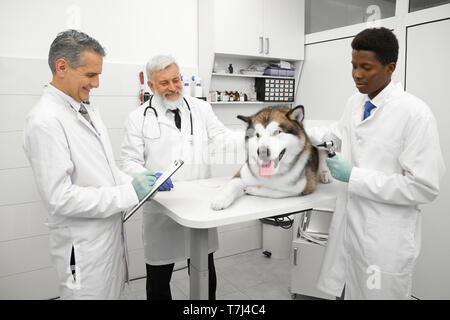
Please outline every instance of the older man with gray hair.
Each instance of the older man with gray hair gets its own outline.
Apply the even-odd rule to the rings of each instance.
[[[51,83],[46,86],[42,97],[26,117],[24,132],[24,149],[34,172],[36,183],[43,202],[49,214],[46,223],[50,230],[50,254],[59,278],[60,295],[62,299],[118,299],[128,276],[126,258],[126,249],[122,216],[122,212],[136,204],[148,194],[156,179],[152,172],[146,170],[133,178],[120,171],[116,166],[107,130],[101,119],[97,109],[88,102],[91,89],[98,87],[105,51],[98,42],[84,33],[72,30],[59,33],[51,45],[48,60],[53,76]]]
[[[146,66],[148,84],[154,95],[143,105],[130,114],[125,125],[125,134],[122,150],[123,170],[131,175],[150,169],[163,172],[175,159],[181,159],[186,163],[173,177],[173,181],[209,178],[211,173],[208,157],[209,144],[222,140],[235,139],[233,133],[222,124],[217,118],[208,102],[188,96],[183,96],[179,67],[173,57],[166,55],[159,55],[150,60]],[[164,214],[154,202],[150,201],[144,205],[143,218],[143,238],[147,275],[147,299],[172,299],[169,283],[175,263],[190,258],[190,229],[182,226]],[[217,228],[209,229],[209,254],[208,258],[209,280],[209,300],[215,300],[216,276],[213,257],[213,253],[218,247]],[[174,186],[170,182],[159,191],[169,191]]]

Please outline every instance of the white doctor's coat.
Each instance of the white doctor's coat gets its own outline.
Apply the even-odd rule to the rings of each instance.
[[[171,177],[176,189],[176,181],[211,178],[211,172],[209,157],[209,143],[217,143],[233,140],[233,133],[218,120],[209,103],[193,97],[185,97],[190,107],[192,116],[193,136],[192,138],[189,111],[184,100],[181,109],[181,132],[175,125],[174,120],[166,117],[167,110],[158,96],[154,95],[152,101],[152,105],[156,110],[158,118],[151,109],[147,109],[146,116],[143,115],[145,108],[149,105],[148,101],[130,114],[125,124],[125,135],[121,152],[122,167],[125,172],[132,175],[148,169],[157,172],[163,172],[175,159],[181,159],[186,163]],[[143,215],[143,239],[146,263],[152,265],[161,265],[173,263],[187,259],[190,255],[190,229],[182,226],[164,214],[160,206],[154,201],[150,201],[144,204]],[[209,253],[218,250],[218,241],[217,228],[211,228],[209,232]]]
[[[445,171],[435,118],[426,104],[417,98],[403,91],[400,84],[391,83],[371,101],[376,107],[367,119],[362,120],[365,102],[369,99],[366,95],[358,93],[350,97],[340,121],[327,128],[323,127],[311,128],[308,133],[314,144],[331,139],[336,142],[342,153],[342,157],[354,165],[348,184],[337,181],[332,182],[341,185],[329,233],[329,238],[318,284],[318,288],[334,296],[340,296],[345,285],[345,299],[408,299],[411,294],[413,268],[420,250],[421,220],[419,205],[430,202],[436,198],[439,192],[439,182]]]
[[[46,223],[50,230],[50,254],[59,277],[60,294],[62,299],[118,299],[123,289],[127,274],[125,238],[121,212],[138,203],[137,196],[131,183],[131,177],[123,173],[116,167],[107,131],[95,107],[86,106],[96,131],[79,112],[80,104],[50,84],[44,90],[43,96],[26,117],[24,132],[24,148],[34,173],[37,186],[43,202],[49,214]],[[72,246],[74,247],[76,266],[76,281],[74,281],[70,268],[70,261]]]

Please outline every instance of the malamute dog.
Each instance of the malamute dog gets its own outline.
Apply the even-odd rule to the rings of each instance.
[[[253,195],[278,198],[310,194],[314,191],[319,180],[324,183],[330,183],[332,179],[325,161],[326,151],[320,151],[312,145],[303,127],[304,107],[299,105],[292,109],[283,106],[266,108],[249,117],[240,115],[236,117],[247,123],[247,127],[245,139],[246,147],[246,162],[228,184],[220,191],[211,204],[212,209],[221,210],[230,206],[234,201],[245,193]]]

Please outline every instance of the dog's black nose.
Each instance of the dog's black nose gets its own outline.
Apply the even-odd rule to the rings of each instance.
[[[270,158],[270,149],[268,147],[264,146],[260,146],[259,148],[258,146],[257,152],[258,156],[262,159],[265,160]]]

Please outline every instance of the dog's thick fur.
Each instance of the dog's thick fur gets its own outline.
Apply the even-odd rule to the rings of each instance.
[[[310,194],[315,191],[318,181],[329,183],[332,179],[325,162],[326,152],[320,151],[312,145],[303,127],[304,107],[298,106],[292,109],[282,106],[266,108],[249,117],[238,115],[237,117],[247,123],[247,127],[245,140],[246,146],[246,161],[240,170],[212,201],[211,206],[214,210],[221,210],[230,206],[234,201],[245,193],[253,195],[278,198]]]

